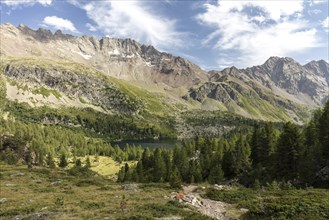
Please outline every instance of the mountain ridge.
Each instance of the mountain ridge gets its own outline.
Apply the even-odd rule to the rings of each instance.
[[[40,28],[35,31],[22,24],[18,28],[10,24],[1,25],[3,44],[2,49],[2,53],[9,55],[16,52],[15,56],[24,56],[29,55],[53,58],[60,60],[69,60],[90,65],[112,76],[122,79],[132,81],[137,80],[154,83],[163,83],[172,87],[191,86],[207,79],[205,72],[199,67],[187,60],[176,56],[156,50],[153,46],[147,45],[143,45],[131,39],[120,39],[104,37],[100,39],[86,36],[78,37],[62,34],[60,30],[56,31],[53,35],[51,31]],[[22,53],[21,48],[24,44],[25,53]],[[16,39],[15,45],[11,42],[13,38]],[[52,51],[48,51],[50,46]],[[47,44],[47,48],[43,47]],[[16,47],[18,51],[14,51]]]
[[[8,72],[8,65],[17,65],[11,59],[22,60],[18,72],[24,72],[38,79],[38,85],[33,85],[31,91],[36,90],[35,86],[62,93],[67,90],[53,84],[48,84],[34,71],[40,67],[48,70],[48,78],[54,79],[51,73],[54,69],[46,59],[59,63],[71,62],[73,67],[77,64],[82,65],[78,70],[84,66],[94,68],[106,76],[115,78],[117,83],[124,85],[122,94],[128,92],[133,99],[139,100],[143,104],[144,94],[148,93],[147,97],[151,99],[140,106],[138,112],[143,109],[151,108],[158,113],[157,106],[162,106],[163,98],[157,100],[158,92],[166,101],[166,106],[179,111],[193,110],[194,109],[228,111],[250,118],[277,121],[293,120],[300,123],[306,120],[305,113],[323,104],[329,97],[329,64],[323,60],[313,61],[303,65],[288,57],[270,57],[261,65],[240,69],[233,66],[220,70],[205,71],[195,64],[181,57],[162,52],[150,45],[143,45],[132,39],[99,38],[86,36],[77,37],[72,35],[64,34],[59,30],[54,33],[45,29],[33,30],[22,24],[17,27],[7,23],[0,26],[2,43],[0,52],[3,62],[2,69],[5,76],[17,81],[15,85],[22,84],[29,87],[31,83],[28,79],[16,78]],[[115,106],[105,106],[105,112],[114,110],[119,114],[121,106]],[[56,76],[59,81],[66,77],[60,75],[71,71],[71,66],[68,71],[58,72]],[[132,86],[139,88],[137,93],[128,89]],[[21,68],[27,65],[32,65],[32,71]],[[86,101],[100,100],[100,97],[87,99],[85,94]],[[90,91],[90,93],[100,95],[99,92]],[[98,101],[89,104],[99,105]],[[112,102],[104,101],[102,105]],[[79,85],[83,88],[88,88],[88,86]],[[9,84],[7,89],[13,89]],[[74,97],[79,100],[79,95]],[[101,110],[95,105],[95,109]],[[20,90],[15,87],[14,91]],[[124,104],[123,100],[118,103]]]

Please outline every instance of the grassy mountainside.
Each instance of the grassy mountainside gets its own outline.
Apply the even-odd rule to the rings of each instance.
[[[212,218],[201,215],[193,206],[175,201],[171,197],[175,195],[175,190],[169,188],[169,185],[160,183],[154,184],[138,184],[137,190],[123,190],[122,185],[100,176],[95,176],[94,172],[84,175],[73,175],[69,172],[59,169],[53,169],[37,167],[29,171],[23,166],[14,166],[1,163],[0,173],[1,201],[0,219],[10,219],[14,218],[25,219],[91,219],[150,220],[160,218],[178,217],[188,220],[211,220]],[[203,184],[198,186],[196,191],[206,199],[219,200],[227,203],[226,209],[226,216],[235,219],[271,219],[271,215],[277,219],[324,219],[328,216],[329,196],[327,190],[319,189],[298,190],[294,189],[280,189],[270,186],[260,190],[255,190],[236,187],[228,187],[222,190],[215,189],[212,185]],[[123,195],[126,202],[122,212]],[[246,209],[250,211],[245,215]]]
[[[200,102],[204,109],[219,109],[231,112],[250,118],[272,121],[283,121],[292,120],[296,122],[305,122],[304,120],[310,117],[310,111],[307,107],[303,107],[302,105],[284,98],[276,95],[269,90],[264,88],[262,88],[254,83],[248,86],[245,82],[232,78],[224,80],[223,82],[208,82],[198,87],[196,87],[190,90],[188,95],[183,97],[188,100],[192,99]]]
[[[117,122],[130,124],[141,128],[157,130],[156,136],[169,136],[173,137],[175,132],[170,123],[166,122],[169,115],[178,109],[162,94],[151,93],[126,82],[108,76],[94,69],[75,63],[63,63],[30,58],[32,59],[5,59],[1,68],[5,80],[7,83],[8,97],[11,101],[6,110],[17,117],[36,122],[47,121],[51,123],[55,121],[61,121],[62,117],[66,119],[66,124],[80,125],[104,134],[107,130],[97,129],[94,126],[101,127],[107,124],[115,130]],[[19,104],[27,102],[29,105]],[[53,118],[48,121],[49,115]],[[104,125],[93,125],[96,123]]]
[[[11,219],[16,217],[28,219],[36,219],[39,215],[41,219],[131,219],[154,219],[154,217],[162,217],[179,216],[183,219],[199,219],[210,220],[210,218],[204,217],[192,208],[171,200],[170,198],[172,190],[166,184],[151,184],[139,185],[138,190],[122,190],[121,185],[100,176],[94,176],[95,173],[90,173],[90,175],[82,176],[67,175],[67,172],[62,170],[51,170],[47,168],[35,168],[29,173],[25,167],[19,166],[12,166],[1,164],[0,174],[1,200],[1,204],[0,219]],[[122,201],[122,196],[125,196],[126,206],[123,213],[120,205]]]
[[[203,125],[194,132],[194,119],[200,111],[191,110],[186,112],[191,106],[195,106],[199,104],[188,101],[175,99],[162,92],[151,92],[125,81],[107,75],[95,69],[77,63],[65,62],[57,62],[46,59],[28,58],[20,59],[8,57],[2,60],[1,69],[3,78],[6,82],[8,104],[5,111],[17,118],[30,122],[46,124],[54,124],[68,127],[81,128],[114,139],[137,139],[162,137],[163,138],[181,138],[192,137],[201,133],[209,133]],[[227,110],[232,111],[232,107],[228,106],[215,115],[220,118],[225,117]],[[212,111],[203,111],[201,115],[208,117],[213,117]],[[238,121],[237,117],[230,117],[230,122]],[[254,118],[262,118],[259,114]],[[221,128],[222,124],[216,124]]]

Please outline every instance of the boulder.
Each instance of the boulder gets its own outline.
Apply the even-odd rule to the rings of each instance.
[[[59,185],[63,182],[60,180],[52,182],[49,184],[54,185]]]
[[[0,204],[2,204],[6,202],[7,200],[7,198],[0,198]]]
[[[26,174],[22,173],[14,173],[16,174],[12,174],[9,176],[13,177],[24,176]]]
[[[193,206],[198,207],[202,207],[202,203],[198,200],[198,198],[192,195],[187,195],[183,198],[182,199],[183,201],[192,205]]]
[[[124,184],[126,185],[122,185],[122,189],[127,190],[137,190],[138,189],[138,185],[136,184]]]
[[[28,215],[23,216],[21,215],[15,216],[15,220],[44,220],[48,219],[56,214],[52,212],[35,212],[37,213],[33,213]]]

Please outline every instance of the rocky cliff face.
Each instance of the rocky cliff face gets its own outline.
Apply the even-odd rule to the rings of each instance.
[[[329,94],[329,88],[328,73],[321,71],[329,67],[328,63],[318,61],[322,64],[320,69],[319,65],[317,65],[319,73],[313,72],[309,64],[304,66],[308,66],[310,68],[306,68],[297,62],[290,58],[270,57],[263,65],[250,68],[243,70],[251,79],[255,79],[260,82],[264,85],[269,87],[275,90],[281,89],[292,95],[296,96],[300,101],[305,102],[305,99],[311,99],[312,102],[309,102],[309,104],[318,105],[325,103]]]
[[[49,99],[49,95],[54,95],[56,99],[53,103],[65,103],[64,96],[72,101],[78,101],[82,104],[87,104],[91,106],[96,106],[106,112],[130,114],[137,114],[143,107],[143,103],[134,97],[130,97],[122,91],[104,75],[100,74],[90,74],[87,68],[82,70],[80,69],[72,70],[69,68],[63,68],[53,63],[46,68],[40,63],[26,63],[11,61],[5,61],[2,65],[2,71],[8,82],[8,87],[17,87],[17,93],[24,93],[27,100],[26,101],[36,98],[41,95]],[[11,91],[8,90],[9,96]]]
[[[77,62],[90,65],[112,76],[129,81],[140,81],[148,83],[162,83],[173,88],[182,87],[188,88],[202,81],[207,80],[207,74],[196,65],[180,57],[176,57],[169,54],[161,52],[150,46],[142,45],[135,41],[130,39],[116,39],[107,37],[100,39],[93,37],[84,36],[80,37],[64,34],[59,30],[53,34],[49,30],[39,29],[35,31],[23,25],[16,27],[7,23],[0,26],[2,43],[1,44],[1,54],[10,56],[21,57],[38,57]]]
[[[238,69],[234,67],[224,69],[223,71],[210,71],[210,81],[204,84],[196,90],[192,90],[189,95],[192,97],[204,97],[206,96],[217,99],[216,97],[224,97],[231,92],[231,100],[236,100],[236,96],[232,94],[231,88],[240,93],[244,90],[243,86],[246,86],[258,93],[259,89],[266,89],[278,96],[284,97],[286,95],[293,101],[298,101],[302,103],[306,102],[312,105],[321,105],[328,99],[329,91],[329,83],[328,79],[329,73],[329,64],[324,61],[313,61],[303,66],[290,58],[271,57],[262,65],[244,69]],[[216,96],[213,95],[219,93],[225,89],[224,95]],[[223,83],[230,84],[229,88],[225,85],[223,89]],[[199,98],[194,98],[201,102],[203,100]],[[196,91],[200,91],[199,95],[196,95]],[[224,98],[225,99],[221,101],[228,100]],[[234,81],[237,83],[232,83]]]
[[[297,122],[301,116],[298,116],[298,112],[301,106],[306,106],[311,107],[320,106],[328,100],[329,94],[329,87],[328,74],[329,64],[324,61],[314,61],[303,66],[290,58],[271,57],[262,65],[244,69],[238,69],[234,67],[228,68],[221,71],[210,71],[209,81],[196,88],[190,90],[188,94],[182,98],[196,100],[201,103],[209,99],[215,100],[231,109],[233,105],[235,110],[245,115],[250,116],[271,114],[272,110],[282,113],[281,116],[274,114],[274,117],[294,118]],[[286,111],[281,112],[282,108]]]
[[[59,30],[54,33],[44,29],[33,30],[23,25],[16,27],[10,24],[2,24],[0,28],[1,45],[0,54],[2,58],[21,60],[31,58],[37,63],[40,59],[40,65],[30,65],[24,63],[18,67],[10,63],[5,64],[3,68],[4,73],[7,78],[34,87],[33,91],[43,87],[49,90],[54,90],[64,95],[69,99],[64,104],[69,104],[80,97],[93,106],[105,111],[135,114],[146,107],[160,113],[164,108],[158,108],[161,103],[174,110],[178,106],[182,109],[197,109],[230,111],[248,117],[267,120],[291,120],[300,121],[306,118],[304,113],[309,110],[322,105],[329,97],[329,64],[322,60],[318,61],[313,61],[303,66],[290,58],[271,57],[262,65],[244,69],[233,67],[227,68],[221,71],[212,71],[205,73],[201,68],[185,59],[158,51],[153,46],[143,45],[131,39],[98,38],[86,36],[79,37],[64,34]],[[120,89],[114,84],[107,80],[105,76],[111,76],[131,83],[125,87],[137,86],[142,90],[129,92],[124,89]],[[51,63],[69,63],[73,65],[82,64],[83,68],[77,68],[61,69]],[[18,96],[8,90],[11,99],[26,100],[26,96]],[[84,74],[84,67],[89,67],[93,70],[91,74]],[[155,92],[161,92],[161,97],[165,97],[165,101],[161,100]],[[147,106],[143,100],[147,96],[149,98]],[[95,69],[100,70],[102,77],[98,77],[100,73],[95,73]],[[47,65],[43,65],[44,60],[48,60]],[[150,93],[145,96],[147,89]]]

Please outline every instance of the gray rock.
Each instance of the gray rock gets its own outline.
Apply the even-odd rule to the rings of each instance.
[[[63,182],[60,180],[52,182],[49,184],[54,185],[59,185]]]
[[[23,215],[25,216],[21,215],[15,216],[15,220],[43,220],[50,219],[48,218],[55,215],[55,213],[51,212],[35,212],[37,213],[33,213],[28,215]]]
[[[82,97],[91,104],[96,106],[100,106],[109,111],[122,113],[137,114],[143,107],[142,102],[136,99],[132,99],[131,97],[124,93],[103,75],[91,74],[75,71],[62,70],[50,67],[47,69],[41,68],[37,66],[32,67],[24,66],[16,66],[8,64],[5,68],[5,76],[14,79],[17,81],[28,84],[32,87],[38,88],[43,87],[51,90],[55,90],[69,97],[73,97],[77,99]],[[43,120],[51,120],[46,118]],[[53,123],[61,123],[56,121]],[[97,90],[95,87],[97,84]]]
[[[197,199],[198,198],[192,195],[186,195],[183,199],[182,197],[182,201],[183,201],[192,205],[193,206],[198,207],[202,207],[202,203]]]
[[[154,219],[161,220],[178,220],[183,219],[179,216],[169,216],[171,217],[166,217],[156,218]]]
[[[138,185],[136,184],[125,184],[127,185],[122,185],[122,189],[127,190],[137,190],[138,189]]]
[[[6,202],[7,202],[7,198],[0,198],[0,204],[2,204]]]
[[[12,177],[17,177],[26,175],[23,173],[17,173],[9,175]]]

